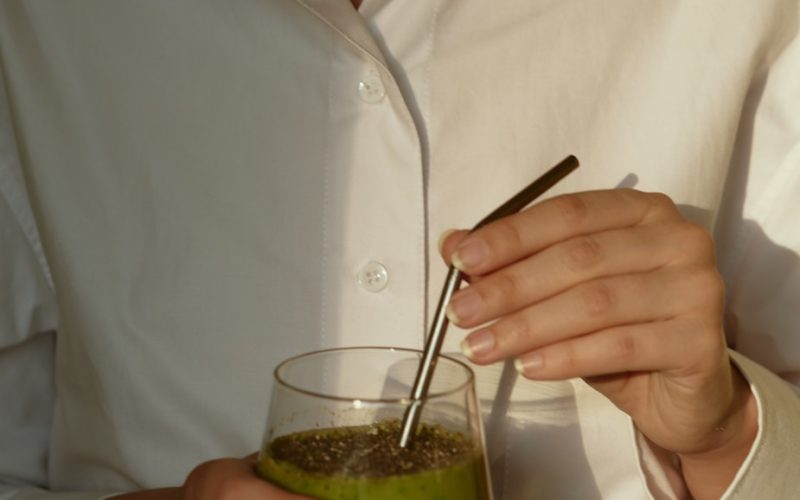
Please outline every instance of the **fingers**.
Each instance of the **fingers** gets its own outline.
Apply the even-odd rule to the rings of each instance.
[[[453,264],[468,276],[481,278],[453,295],[447,311],[450,321],[468,329],[487,325],[469,334],[461,345],[466,356],[479,365],[514,358],[517,369],[527,378],[547,380],[581,377],[631,416],[639,429],[659,446],[674,450],[709,449],[709,431],[729,410],[731,397],[730,366],[723,333],[724,286],[716,268],[714,245],[707,232],[683,219],[667,196],[626,190],[615,190],[562,195],[470,233],[451,233],[442,243],[441,252],[452,257]]]
[[[518,358],[518,367],[531,378],[597,377],[641,370],[688,372],[710,362],[719,363],[725,348],[721,333],[724,286],[716,269],[714,245],[707,232],[683,219],[667,196],[626,190],[615,190],[573,194],[554,198],[474,232],[456,231],[444,235],[439,250],[468,275],[481,278],[454,294],[447,311],[449,319],[460,327],[473,328],[489,324],[469,334],[461,345],[466,355],[480,365],[510,358]]]
[[[183,488],[183,498],[187,500],[246,500],[250,499],[257,500],[269,499],[280,500],[299,500],[305,498],[285,491],[273,485],[256,475],[251,455],[244,459],[226,458],[214,460],[201,464],[194,469],[187,478]]]
[[[716,330],[701,322],[679,317],[678,319],[617,327],[555,343],[527,353],[517,358],[514,364],[524,377],[540,380],[557,380],[578,377],[591,377],[630,372],[664,371],[680,369],[684,371],[688,360],[696,365],[705,364],[713,357],[695,355],[699,352],[707,353],[711,350],[721,354],[725,350],[724,341]],[[705,366],[695,366],[693,370],[700,374]]]
[[[512,215],[478,230],[463,238],[452,255],[453,264],[466,273],[472,275],[482,275],[515,262],[529,254],[537,252],[551,245],[577,236],[678,217],[677,211],[665,195],[643,193],[631,190],[611,190],[571,194],[556,197],[533,206],[518,214]]]
[[[625,273],[638,273],[655,270],[667,264],[675,253],[681,252],[681,248],[673,248],[670,231],[654,230],[650,227],[643,226],[627,230],[615,230],[576,237],[547,248],[532,258],[524,259],[488,275],[481,281],[456,293],[451,300],[447,312],[451,321],[463,327],[472,327],[516,311],[529,304],[538,302],[581,283],[597,278]]]
[[[667,268],[654,272],[615,276],[585,282],[547,299],[503,317],[494,323],[467,336],[462,346],[466,355],[476,363],[483,364],[521,355],[548,345],[614,327],[667,320],[680,316],[704,315],[707,309],[721,310],[722,294],[722,283],[715,274],[707,271],[688,268]]]

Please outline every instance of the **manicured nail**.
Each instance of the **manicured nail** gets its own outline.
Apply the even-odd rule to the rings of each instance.
[[[468,242],[456,250],[452,257],[453,264],[459,269],[466,272],[477,267],[488,257],[489,251],[487,244],[481,239],[477,239]]]
[[[515,359],[514,364],[515,367],[518,372],[523,375],[532,375],[543,366],[544,362],[542,355],[536,352],[532,352]]]
[[[480,330],[469,335],[461,344],[461,350],[466,357],[473,359],[477,356],[483,356],[492,351],[495,345],[495,336],[490,330]]]
[[[482,307],[482,301],[478,293],[468,287],[453,296],[446,309],[446,314],[449,320],[457,325],[469,320],[477,315],[480,311]]]
[[[452,234],[458,230],[456,229],[448,229],[441,233],[439,237],[438,242],[438,249],[440,254],[443,254],[443,246],[447,238]]]

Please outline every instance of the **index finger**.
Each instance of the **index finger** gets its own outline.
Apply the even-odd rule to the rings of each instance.
[[[677,213],[670,199],[660,193],[645,193],[629,189],[593,191],[561,195],[534,205],[520,213],[509,216],[470,233],[460,244],[452,256],[452,262],[459,269],[467,274],[484,274],[499,269],[561,241],[577,236],[642,224],[653,218],[662,218],[668,213]]]

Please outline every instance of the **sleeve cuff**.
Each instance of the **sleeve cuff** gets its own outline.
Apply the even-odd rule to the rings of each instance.
[[[747,500],[755,498],[793,498],[800,489],[800,392],[793,386],[765,368],[734,351],[730,351],[732,361],[748,381],[757,403],[759,429],[751,449],[724,495],[722,500]],[[640,432],[636,431],[636,441],[642,475],[652,498],[656,500],[690,498],[680,475],[679,465],[673,454],[650,445],[648,441]]]
[[[756,498],[794,498],[800,490],[800,395],[794,387],[768,370],[738,353],[731,351],[731,358],[749,383],[757,402],[759,430],[750,452],[746,458],[728,489],[722,498],[728,500],[742,500]]]

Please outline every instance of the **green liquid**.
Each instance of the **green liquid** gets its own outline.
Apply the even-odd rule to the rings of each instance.
[[[352,477],[341,475],[325,475],[309,473],[291,464],[266,457],[257,466],[259,473],[268,480],[290,491],[326,500],[360,500],[365,499],[388,500],[483,500],[488,498],[483,478],[482,461],[480,457],[443,469],[421,472],[409,475],[381,477]]]
[[[360,473],[349,472],[343,463],[329,462],[323,470],[309,471],[290,461],[276,458],[268,446],[257,465],[257,471],[262,477],[290,491],[325,500],[362,500],[366,499],[383,500],[483,500],[489,499],[488,488],[482,456],[476,451],[469,450],[433,467],[413,470],[407,473],[392,472],[387,474],[371,471]],[[329,429],[302,432],[280,438],[282,440],[296,440],[308,442],[315,439],[346,435],[351,437],[370,432],[374,434],[377,427],[383,433],[387,426],[383,423],[368,427]],[[454,438],[454,443],[465,446],[465,437],[447,431],[443,432]],[[442,429],[435,429],[436,434],[443,435]],[[431,431],[431,426],[424,430]]]

